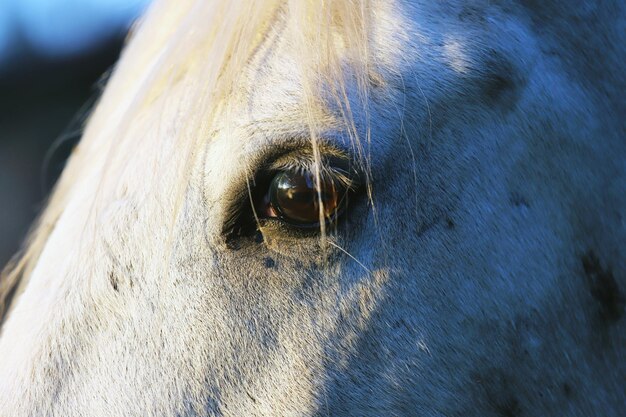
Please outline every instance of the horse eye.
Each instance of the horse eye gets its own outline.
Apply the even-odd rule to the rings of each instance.
[[[290,170],[277,172],[271,181],[260,212],[265,218],[277,218],[300,227],[310,227],[319,225],[321,213],[326,221],[333,219],[341,205],[346,189],[337,182],[327,178],[320,179],[319,190],[314,176],[311,172]]]

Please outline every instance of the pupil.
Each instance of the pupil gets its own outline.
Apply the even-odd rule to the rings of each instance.
[[[314,224],[319,223],[320,209],[319,205],[320,199],[323,206],[323,215],[327,218],[332,216],[337,208],[339,201],[339,197],[335,186],[332,181],[321,181],[319,193],[315,183],[315,178],[311,173],[281,172],[274,178],[270,192],[270,200],[273,206],[286,220],[306,224]]]

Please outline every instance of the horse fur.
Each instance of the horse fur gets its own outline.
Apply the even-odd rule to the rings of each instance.
[[[624,325],[626,168],[624,132],[624,6],[622,2],[506,1],[187,1],[155,3],[128,44],[49,203],[20,258],[3,279],[0,299],[10,303],[0,334],[0,416],[259,416],[263,415],[576,416],[618,416],[623,414],[626,336]],[[256,236],[233,236],[226,225],[240,212],[253,174],[278,153],[293,161],[312,154],[318,163],[329,151],[347,155],[362,176],[365,191],[335,227],[317,235],[297,236],[279,227],[262,227]]]

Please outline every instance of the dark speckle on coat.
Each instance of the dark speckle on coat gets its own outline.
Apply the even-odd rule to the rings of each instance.
[[[275,260],[274,259],[270,257],[266,257],[264,260],[264,264],[266,268],[274,268],[276,264]]]
[[[593,297],[598,303],[600,316],[606,323],[611,324],[616,322],[622,318],[626,301],[624,296],[610,268],[603,268],[600,263],[599,259],[593,251],[590,251],[582,257],[582,263],[589,287],[590,292]]]
[[[118,282],[117,278],[113,272],[110,272],[109,275],[109,280],[112,287],[114,291],[118,292],[119,291],[118,286]]]

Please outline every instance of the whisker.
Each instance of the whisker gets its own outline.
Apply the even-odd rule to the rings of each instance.
[[[355,257],[346,250],[337,244],[333,242],[330,239],[326,242],[338,249],[349,257],[353,260],[366,271],[371,274],[373,272],[368,268],[361,262]]]

